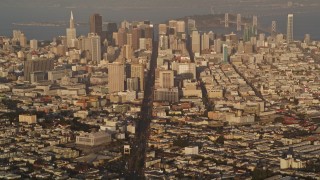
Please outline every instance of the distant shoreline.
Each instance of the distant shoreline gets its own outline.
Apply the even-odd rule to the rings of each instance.
[[[24,23],[12,23],[12,25],[17,26],[23,26],[38,27],[67,27],[67,24],[65,22],[61,23],[50,23],[34,22],[28,22]],[[76,26],[88,26],[88,23],[80,22],[81,23],[76,23]]]
[[[34,22],[31,22],[27,23],[12,23],[12,25],[19,26],[37,26],[52,27],[59,27],[63,25],[64,24],[52,23],[46,23]]]

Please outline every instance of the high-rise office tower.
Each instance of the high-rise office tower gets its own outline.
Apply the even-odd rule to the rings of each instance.
[[[118,62],[108,63],[108,81],[109,93],[120,92],[124,91],[125,70],[125,68],[123,64]]]
[[[254,35],[255,29],[253,26],[250,26],[246,24],[244,27],[243,34],[243,41],[245,42],[250,41],[251,37],[255,36]]]
[[[118,36],[118,32],[113,32],[112,37],[112,41],[114,45],[118,46],[119,45]]]
[[[205,51],[203,50],[208,50],[210,47],[210,41],[209,43],[210,40],[209,35],[206,33],[204,33],[201,37],[201,52]]]
[[[146,46],[146,41],[147,43],[146,38],[140,38],[139,41],[139,49],[147,49]]]
[[[145,26],[143,30],[142,37],[149,39],[147,38],[153,38],[153,25],[148,25],[146,26]]]
[[[215,40],[214,41],[214,49],[216,53],[221,53],[222,51],[221,52],[222,43],[221,39],[217,39]]]
[[[153,25],[150,25],[146,27],[145,30],[145,38],[152,39],[153,39],[154,29],[153,30]]]
[[[132,35],[133,34],[129,33],[127,35],[127,45],[129,45],[132,49]]]
[[[213,41],[215,39],[215,35],[211,30],[208,34],[210,40]]]
[[[228,52],[228,47],[225,43],[223,46],[223,62],[226,63],[228,62],[228,57],[229,59],[228,55],[229,57]]]
[[[162,70],[161,72],[160,70],[159,77],[159,84],[161,88],[173,88],[174,86],[174,72],[171,70]]]
[[[289,43],[293,41],[293,14],[288,14],[287,27],[287,43]]]
[[[19,39],[21,48],[22,47],[27,47],[27,39],[24,33],[21,33]]]
[[[90,33],[96,33],[98,35],[102,38],[102,16],[99,14],[94,14],[90,16]]]
[[[66,32],[67,40],[67,46],[70,47],[74,47],[75,43],[74,45],[74,41],[76,38],[76,29],[74,24],[74,20],[73,13],[71,10],[70,25],[70,26],[71,27],[67,28]]]
[[[158,29],[159,27],[159,35],[166,35],[167,33],[167,25],[165,24],[159,24]]]
[[[30,39],[30,49],[33,50],[37,50],[38,48],[38,41],[36,39],[32,39],[31,41]]]
[[[117,27],[117,23],[112,22],[108,22],[110,23],[107,23],[107,29],[108,33],[112,33],[111,34],[114,32],[117,32],[118,28]]]
[[[125,20],[121,22],[121,28],[128,29],[130,28],[130,23],[126,20]]]
[[[121,47],[125,45],[126,43],[127,45],[127,34],[126,29],[122,28],[119,28],[118,32],[117,36],[118,34],[118,43],[119,47]]]
[[[200,53],[200,35],[198,31],[193,31],[192,34],[192,49],[193,53]]]
[[[89,45],[90,43],[89,48],[89,49],[91,56],[91,60],[97,63],[98,64],[100,63],[101,57],[101,41],[100,36],[96,35],[98,34],[93,33],[89,33],[88,35]]]
[[[20,41],[20,35],[23,33],[19,30],[13,30],[13,39],[11,40],[16,41]]]
[[[257,32],[258,24],[258,20],[257,16],[253,16],[253,20],[252,27],[255,29],[253,31],[254,35],[257,35],[258,31]]]
[[[135,78],[135,77],[139,79],[139,89],[142,91],[144,91],[144,87],[145,83],[144,78],[144,65],[142,64],[132,64],[131,67],[131,78]]]
[[[132,46],[130,45],[124,45],[122,50],[123,54],[123,57],[127,59],[131,59],[133,55]]]
[[[177,21],[175,20],[170,20],[168,24],[169,24],[169,28],[176,28],[177,26]]]
[[[184,33],[185,31],[185,22],[183,21],[177,21],[177,25],[176,30],[178,33]]]
[[[140,41],[139,39],[141,38],[141,29],[139,28],[134,28],[132,31],[132,46],[134,51],[138,49],[139,49],[139,45]]]
[[[229,27],[229,14],[227,13],[225,13],[225,26],[226,28]]]
[[[187,27],[188,32],[186,33],[191,34],[192,32],[192,31],[196,30],[196,21],[192,19],[188,19],[187,23],[188,29]]]
[[[159,36],[159,49],[161,50],[165,50],[169,48],[169,41],[168,36],[164,35],[160,35],[162,36]]]
[[[237,14],[237,31],[241,31],[241,14]]]
[[[276,35],[277,31],[277,26],[276,21],[272,21],[271,28],[271,35],[274,37]]]
[[[54,67],[54,60],[52,59],[37,59],[35,60],[28,60],[24,62],[24,75],[25,81],[30,81],[30,77],[31,73],[38,71],[42,71],[45,72],[53,69]]]

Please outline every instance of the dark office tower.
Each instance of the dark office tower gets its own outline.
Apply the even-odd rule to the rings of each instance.
[[[95,33],[101,37],[102,37],[102,16],[99,14],[93,14],[90,18],[90,33]]]
[[[139,28],[134,28],[132,31],[132,46],[133,50],[135,50],[139,49],[139,43],[141,36],[142,32],[141,34],[141,29]]]
[[[152,23],[149,21],[144,21],[143,23],[147,25],[150,25]]]
[[[145,38],[153,38],[153,26],[147,26],[144,31],[145,31]]]
[[[113,33],[118,31],[117,24],[112,22],[109,22],[107,25],[107,40],[110,42],[114,41],[113,40]]]
[[[36,60],[29,60],[24,62],[24,77],[26,81],[30,81],[30,77],[31,73],[38,71],[42,71],[45,72],[53,69],[54,67],[54,60],[52,59],[38,59]]]
[[[109,22],[107,25],[107,31],[110,33],[117,32],[118,28],[117,29],[117,24],[113,22]]]

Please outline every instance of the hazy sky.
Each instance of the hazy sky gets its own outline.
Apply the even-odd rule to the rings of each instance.
[[[115,20],[126,19],[130,20],[137,19],[147,19],[155,21],[161,21],[165,19],[178,17],[186,15],[203,14],[208,14],[213,11],[216,13],[223,13],[227,12],[234,13],[240,13],[250,15],[256,14],[261,15],[268,15],[278,13],[285,13],[291,11],[297,12],[318,11],[320,2],[319,0],[1,0],[0,12],[0,16],[6,16],[8,12],[16,12],[15,16],[21,16],[22,20],[27,19],[35,18],[38,20],[41,16],[44,21],[46,17],[49,20],[63,20],[71,9],[75,10],[75,15],[78,21],[87,21],[89,15],[96,11],[105,17],[105,20]],[[294,3],[293,9],[288,7],[288,2],[290,1]]]

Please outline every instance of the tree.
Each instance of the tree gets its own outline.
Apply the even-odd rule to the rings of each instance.
[[[282,123],[284,120],[284,118],[282,117],[277,117],[274,119],[274,123]]]
[[[222,135],[221,135],[217,138],[216,143],[219,144],[223,145],[225,140],[224,136]]]
[[[259,168],[255,168],[253,172],[252,173],[252,179],[255,180],[263,180],[271,176],[272,176],[272,172],[268,170],[266,170]]]
[[[184,138],[179,138],[173,141],[173,146],[174,146],[183,147],[181,148],[189,146],[189,144],[190,144],[188,139]]]

